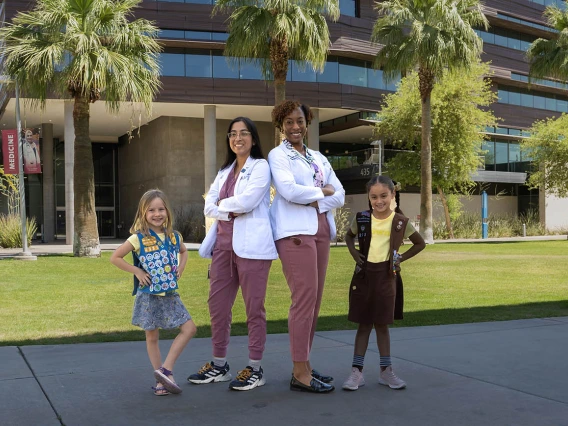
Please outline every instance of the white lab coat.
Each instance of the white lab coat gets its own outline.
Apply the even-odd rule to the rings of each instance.
[[[204,214],[208,217],[216,219],[206,236],[199,250],[201,257],[211,258],[217,235],[217,224],[219,220],[228,222],[230,212],[242,214],[234,219],[233,236],[233,249],[236,255],[243,258],[272,260],[277,258],[277,252],[275,246],[269,219],[270,187],[271,176],[269,166],[266,160],[249,157],[239,174],[235,185],[234,196],[221,200],[218,207],[219,194],[228,177],[233,173],[235,164],[219,171],[207,194],[205,201]]]
[[[320,213],[325,213],[330,227],[331,239],[336,237],[336,228],[332,210],[343,206],[345,199],[345,192],[341,183],[337,178],[328,160],[318,151],[308,150],[313,157],[317,165],[324,175],[324,184],[331,184],[335,190],[334,196],[324,196],[322,189],[313,186],[313,168],[303,160],[299,158],[293,158],[295,152],[290,151],[284,143],[271,150],[268,157],[273,183],[277,192],[270,209],[270,218],[275,240],[298,234],[315,235],[318,229],[317,210],[313,207],[307,205],[317,200]]]

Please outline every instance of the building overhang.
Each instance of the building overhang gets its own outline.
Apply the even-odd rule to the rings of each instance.
[[[527,177],[527,173],[495,171],[481,170],[472,175],[472,179],[476,182],[506,183],[521,184],[525,184]]]

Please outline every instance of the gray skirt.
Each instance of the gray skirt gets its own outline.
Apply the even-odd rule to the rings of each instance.
[[[174,292],[169,292],[164,296],[157,296],[142,292],[138,292],[135,299],[132,318],[132,324],[140,327],[145,330],[153,330],[158,328],[165,329],[173,329],[179,327],[191,319],[191,316],[185,307],[178,293]]]

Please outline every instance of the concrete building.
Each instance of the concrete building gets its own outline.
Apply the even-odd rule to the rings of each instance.
[[[224,142],[229,120],[244,114],[256,122],[260,130],[265,156],[273,144],[270,114],[274,101],[273,87],[262,80],[259,68],[251,65],[229,66],[222,53],[226,37],[226,16],[211,16],[212,0],[143,1],[135,15],[157,22],[164,49],[161,58],[163,87],[154,104],[152,117],[148,117],[135,107],[125,104],[119,116],[108,115],[102,101],[91,105],[91,133],[95,165],[96,207],[101,237],[126,237],[140,196],[147,189],[159,187],[167,192],[179,215],[199,215],[206,192],[224,158]],[[540,209],[540,216],[548,228],[568,227],[568,216],[557,213],[568,208],[568,200],[556,198],[524,186],[529,162],[520,151],[518,141],[535,120],[568,112],[568,93],[565,86],[550,80],[541,80],[529,88],[525,50],[534,39],[553,35],[541,15],[550,0],[486,0],[483,7],[492,27],[487,31],[478,31],[484,42],[483,60],[490,61],[494,72],[493,87],[500,97],[493,109],[503,120],[499,129],[487,129],[492,141],[483,144],[486,165],[474,177],[491,194],[503,193],[500,197],[490,197],[489,212],[523,213],[530,209]],[[374,114],[380,109],[381,96],[394,90],[394,84],[384,84],[381,71],[372,70],[372,60],[380,47],[369,42],[376,13],[371,0],[340,0],[341,16],[337,23],[329,23],[332,43],[324,73],[300,70],[294,61],[290,61],[286,97],[300,100],[315,108],[315,119],[310,128],[309,146],[324,152],[330,159],[347,190],[347,205],[354,211],[365,207],[364,183],[389,154],[388,145],[378,153],[376,145],[371,145]],[[22,101],[22,117],[25,127],[43,127],[41,145],[43,174],[26,176],[27,215],[35,217],[42,228],[44,240],[70,238],[72,178],[65,170],[72,170],[74,137],[70,102],[62,99],[49,99],[45,111],[32,111]],[[15,128],[13,94],[3,89],[0,93],[0,125],[2,129]],[[419,198],[416,188],[407,188],[401,197],[405,212],[412,218],[419,213]],[[1,5],[3,18],[9,22],[17,11],[28,9],[33,2],[10,0]],[[468,201],[472,210],[479,210],[478,194]],[[441,210],[435,209],[435,216],[441,216]],[[6,208],[0,199],[0,211]]]

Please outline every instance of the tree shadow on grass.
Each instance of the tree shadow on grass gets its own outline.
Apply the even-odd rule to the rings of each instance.
[[[512,305],[503,305],[454,309],[445,309],[427,310],[404,313],[404,320],[395,321],[394,327],[424,326],[481,322],[515,320],[554,317],[568,317],[568,300],[540,302]],[[32,339],[1,341],[0,346],[50,345],[63,344],[141,341],[145,340],[144,330],[131,330],[129,331],[93,333],[81,335]],[[346,314],[336,316],[319,316],[317,331],[352,330],[357,329],[357,324],[348,321]],[[287,333],[288,329],[287,319],[268,321],[267,326],[268,334]],[[247,335],[247,325],[243,322],[232,323],[231,336],[238,336]],[[197,338],[211,338],[211,325],[198,326]],[[177,330],[160,330],[160,339],[173,339],[177,334]]]

